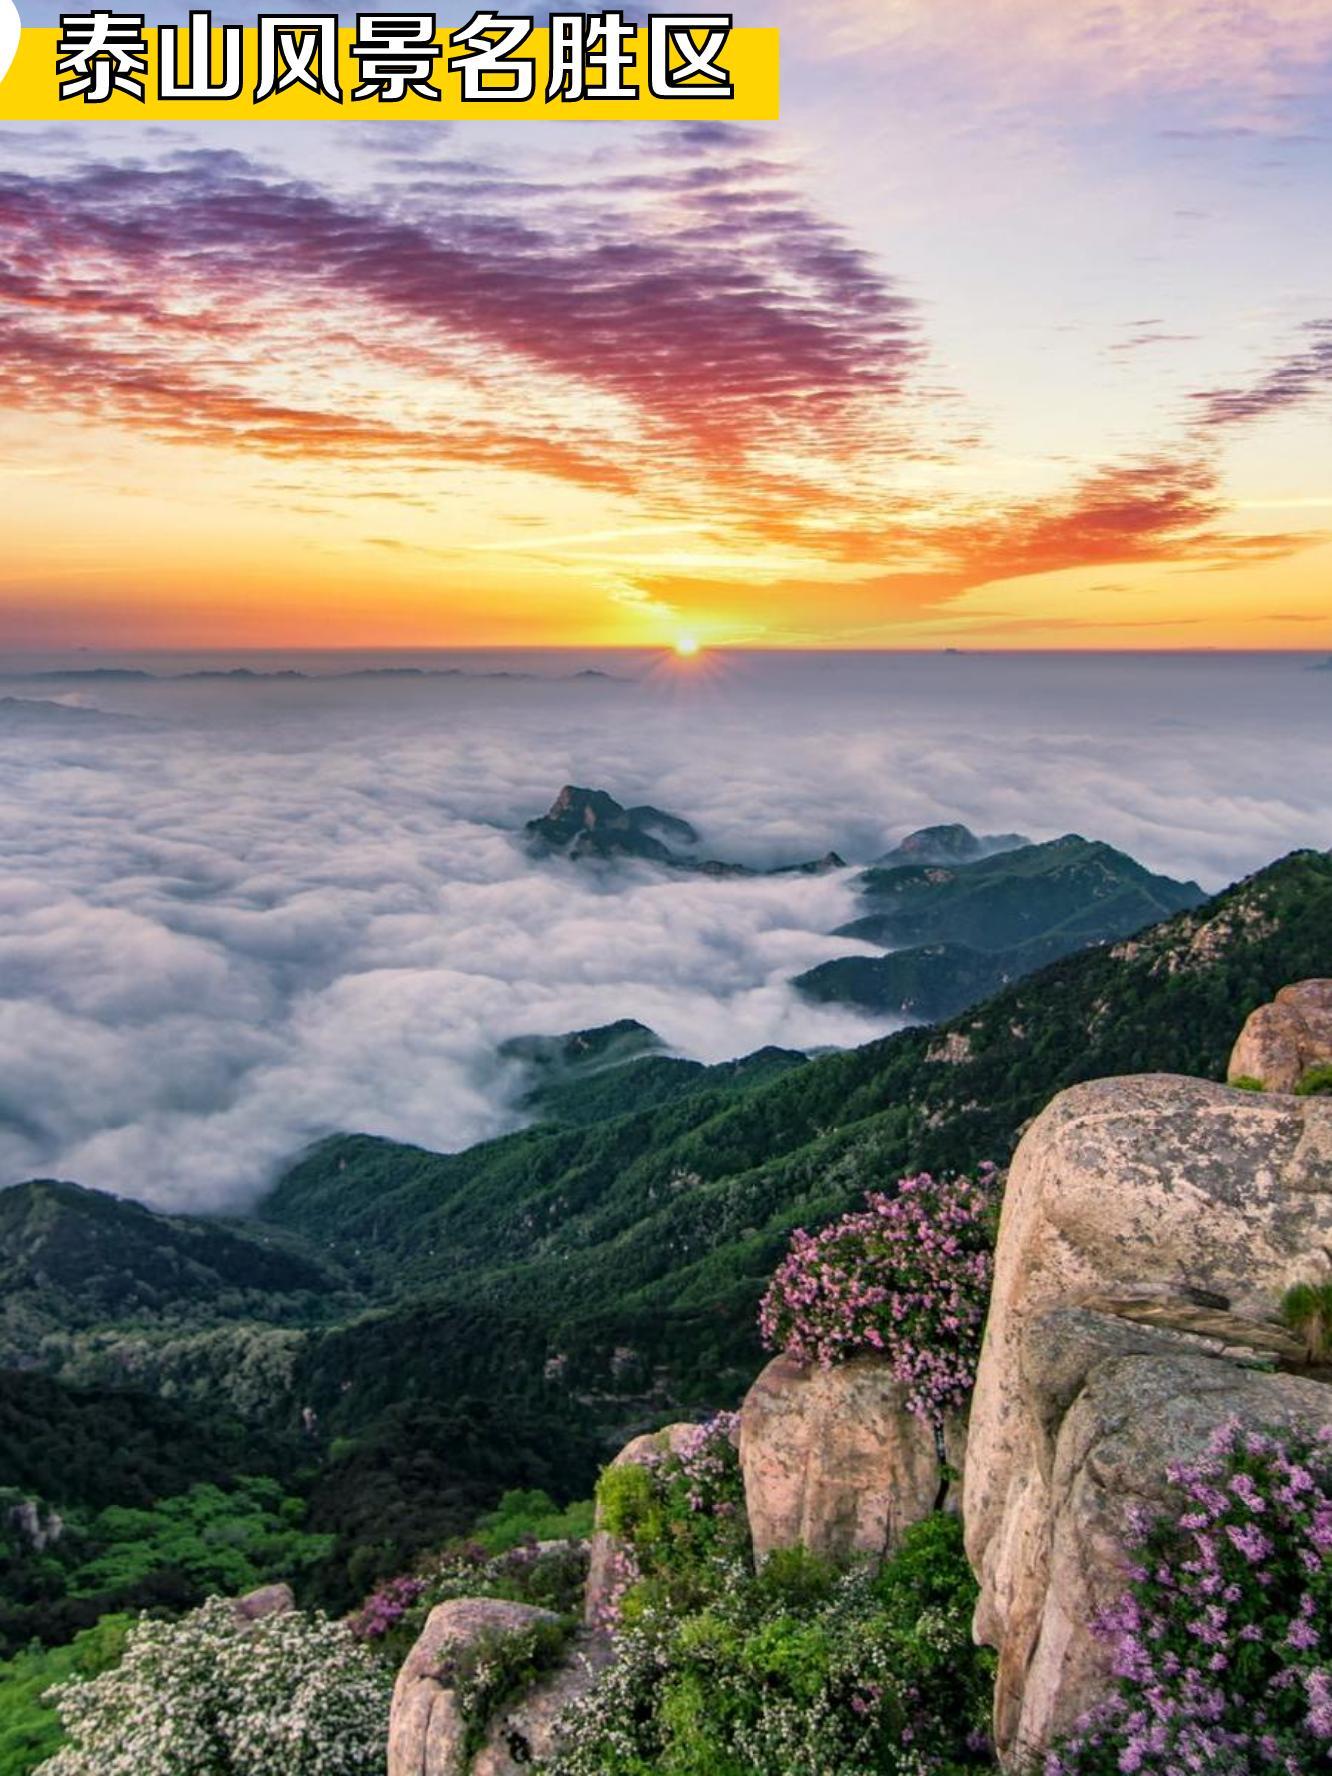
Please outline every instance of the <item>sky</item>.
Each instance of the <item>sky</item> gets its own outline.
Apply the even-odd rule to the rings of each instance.
[[[717,1062],[775,1043],[801,1050],[866,1042],[892,1024],[800,998],[791,977],[834,957],[878,952],[833,933],[860,913],[857,871],[918,827],[945,821],[1047,841],[1073,831],[1114,843],[1153,869],[1213,890],[1299,846],[1326,847],[1332,827],[1332,779],[1310,763],[1332,753],[1332,673],[1286,654],[1023,655],[720,651],[690,666],[645,654],[549,653],[412,657],[438,677],[344,676],[384,656],[222,657],[306,677],[187,678],[219,657],[142,655],[150,678],[89,677],[88,658],[0,657],[0,1185],[54,1175],[172,1208],[246,1210],[313,1137],[351,1129],[452,1151],[520,1124],[523,1077],[498,1051],[509,1036],[562,1033],[635,1017],[681,1054]],[[816,876],[702,878],[643,865],[606,871],[528,854],[521,832],[567,782],[607,789],[627,805],[649,802],[696,824],[704,856],[763,869],[839,852],[849,867]]]
[[[845,0],[745,2],[736,21],[783,29],[783,115],[779,124],[8,126],[0,141],[0,646],[10,648],[576,647],[937,648],[1325,649],[1332,646],[1332,9],[1320,0]],[[56,6],[24,6],[28,23],[54,22]]]

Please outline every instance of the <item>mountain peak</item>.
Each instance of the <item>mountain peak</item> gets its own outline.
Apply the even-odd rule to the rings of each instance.
[[[946,823],[923,828],[909,834],[892,850],[876,860],[876,866],[888,868],[910,865],[943,865],[969,862],[1029,845],[1031,841],[1022,835],[1011,833],[1006,834],[978,835],[962,823]]]
[[[649,805],[626,807],[605,790],[567,784],[562,787],[546,815],[528,822],[525,829],[531,841],[543,848],[566,851],[570,856],[631,856],[665,863],[675,859],[665,839],[691,847],[698,842],[698,834],[687,821]]]
[[[759,875],[819,874],[845,868],[845,861],[833,850],[819,858],[782,865],[764,871],[745,865],[690,854],[699,843],[699,834],[687,820],[651,805],[626,807],[606,791],[568,784],[562,787],[545,816],[526,822],[527,841],[538,854],[557,851],[573,860],[637,859],[716,878]]]

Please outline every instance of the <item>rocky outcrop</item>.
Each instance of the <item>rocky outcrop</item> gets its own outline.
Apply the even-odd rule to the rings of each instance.
[[[39,1554],[56,1545],[61,1539],[65,1530],[64,1520],[54,1508],[39,1500],[21,1498],[6,1510],[3,1521],[18,1539],[23,1542],[34,1552]]]
[[[881,1360],[869,1357],[829,1368],[805,1367],[782,1355],[769,1364],[752,1387],[742,1406],[739,1443],[749,1523],[758,1560],[778,1549],[802,1546],[833,1560],[866,1553],[881,1558],[895,1549],[906,1529],[932,1514],[949,1490],[947,1467],[960,1471],[965,1457],[965,1432],[959,1420],[948,1427],[943,1459],[932,1426],[906,1410],[904,1389]]]
[[[584,1622],[591,1629],[604,1629],[611,1621],[616,1597],[626,1580],[628,1551],[620,1539],[607,1531],[603,1525],[599,1504],[591,1545],[588,1576],[585,1589]],[[671,1453],[678,1453],[685,1440],[697,1428],[689,1423],[680,1423],[636,1438],[623,1448],[610,1465],[615,1468],[631,1465],[651,1466]]]
[[[471,1776],[513,1776],[554,1755],[560,1744],[559,1726],[564,1712],[586,1695],[612,1656],[608,1638],[586,1632],[573,1640],[563,1662],[551,1675],[497,1714],[488,1727],[484,1741],[470,1765]]]
[[[460,1662],[482,1641],[490,1642],[558,1618],[548,1611],[513,1602],[473,1599],[448,1602],[434,1609],[399,1674],[391,1705],[387,1776],[510,1776],[555,1753],[560,1716],[587,1692],[610,1657],[609,1641],[588,1632],[574,1637],[558,1667],[523,1694],[503,1705],[483,1727],[478,1745],[453,1687]]]
[[[231,1607],[236,1619],[243,1623],[253,1623],[276,1615],[290,1613],[295,1607],[294,1593],[287,1583],[277,1583],[262,1587],[233,1600]]]
[[[605,791],[565,785],[545,815],[525,823],[528,846],[538,855],[558,852],[575,861],[639,860],[710,877],[728,878],[761,875],[816,875],[844,869],[847,863],[836,852],[759,872],[745,865],[692,855],[700,837],[688,821],[649,805],[626,808]]]
[[[910,833],[892,850],[875,860],[876,866],[884,868],[965,863],[1003,852],[1029,846],[1033,841],[1020,834],[977,835],[962,823],[930,826]]]
[[[1295,1283],[1332,1277],[1332,1102],[1241,1093],[1193,1079],[1148,1076],[1086,1084],[1059,1095],[1027,1133],[1013,1162],[1004,1203],[992,1305],[972,1409],[965,1486],[966,1545],[982,1587],[976,1623],[978,1637],[999,1649],[995,1739],[1009,1768],[1065,1730],[1110,1686],[1105,1651],[1089,1631],[1096,1609],[1124,1589],[1129,1506],[1165,1499],[1169,1465],[1200,1453],[1212,1431],[1233,1414],[1250,1423],[1315,1427],[1332,1418],[1332,1394],[1319,1381],[1267,1372],[1298,1348],[1277,1319],[1280,1297]]]
[[[507,1601],[467,1599],[448,1602],[435,1608],[397,1677],[391,1707],[388,1754],[388,1776],[464,1776],[469,1769],[467,1721],[456,1695],[451,1677],[459,1660],[480,1640],[516,1633],[542,1621],[553,1623],[558,1620],[551,1612]]]
[[[696,844],[698,835],[688,822],[651,806],[626,808],[605,791],[564,785],[546,815],[528,822],[525,829],[530,843],[542,848],[565,851],[572,857],[631,857],[666,863],[678,861],[666,840],[688,846]]]
[[[1245,1428],[1316,1434],[1332,1413],[1330,1389],[1311,1379],[1244,1369],[1202,1355],[1165,1357],[1153,1352],[1102,1360],[1093,1367],[1060,1425],[1044,1500],[1038,1490],[1013,1518],[1015,1587],[1004,1597],[1007,1613],[996,1692],[996,1714],[1010,1765],[1067,1730],[1112,1687],[1105,1643],[1091,1634],[1089,1624],[1124,1593],[1129,1552],[1129,1510],[1167,1506],[1170,1495],[1167,1469],[1202,1457],[1216,1428],[1233,1419]]]
[[[1270,1092],[1293,1093],[1313,1067],[1332,1064],[1332,979],[1312,979],[1283,988],[1272,1002],[1260,1007],[1250,1016],[1232,1052],[1227,1075],[1233,1081],[1254,1081]]]
[[[555,1669],[529,1690],[507,1702],[484,1726],[479,1745],[455,1694],[456,1672],[478,1643],[520,1633],[538,1623],[559,1621],[551,1612],[523,1604],[490,1599],[457,1599],[434,1608],[397,1678],[391,1708],[387,1776],[509,1776],[556,1753],[561,1716],[589,1690],[612,1656],[608,1628],[616,1596],[625,1578],[627,1549],[597,1521],[585,1593],[585,1622]],[[611,1466],[650,1465],[679,1450],[698,1427],[684,1423],[636,1438],[621,1451]]]

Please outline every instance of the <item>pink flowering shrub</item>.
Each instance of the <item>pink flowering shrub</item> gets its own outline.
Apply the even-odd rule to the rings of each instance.
[[[1096,1627],[1112,1646],[1119,1694],[1083,1722],[1073,1740],[1048,1754],[1044,1776],[1169,1776],[1196,1771],[1208,1776],[1258,1776],[1268,1771],[1297,1776],[1332,1765],[1332,1426],[1317,1444],[1292,1445],[1229,1424],[1217,1433],[1204,1458],[1169,1475],[1180,1491],[1179,1511],[1153,1522],[1137,1521],[1138,1547],[1127,1593]]]
[[[426,1589],[425,1580],[414,1576],[401,1576],[383,1583],[365,1602],[362,1607],[347,1623],[355,1638],[362,1641],[380,1641],[397,1628],[422,1597]]]
[[[743,1487],[736,1450],[740,1414],[734,1412],[722,1412],[691,1428],[673,1453],[660,1464],[662,1481],[668,1496],[674,1492],[690,1515],[719,1520],[733,1519],[743,1505]]]
[[[494,1598],[534,1605],[564,1616],[580,1612],[588,1562],[587,1543],[570,1541],[541,1544],[530,1538],[494,1556],[478,1542],[455,1543],[424,1563],[418,1572],[383,1581],[345,1624],[358,1641],[368,1644],[391,1663],[401,1661],[436,1604],[462,1598]]]
[[[987,1163],[974,1178],[960,1176],[937,1179],[926,1173],[900,1180],[896,1193],[867,1192],[865,1208],[813,1234],[798,1231],[761,1304],[759,1324],[767,1348],[782,1350],[799,1362],[828,1366],[859,1354],[880,1353],[906,1388],[910,1411],[934,1421],[964,1403],[973,1386],[992,1279],[993,1211],[998,1195],[998,1173]]]
[[[741,1473],[735,1443],[739,1414],[724,1411],[693,1427],[674,1452],[664,1449],[646,1460],[606,1469],[597,1488],[602,1525],[617,1541],[615,1568],[603,1626],[614,1627],[629,1613],[669,1601],[672,1607],[708,1590],[719,1567],[749,1569],[750,1547]]]

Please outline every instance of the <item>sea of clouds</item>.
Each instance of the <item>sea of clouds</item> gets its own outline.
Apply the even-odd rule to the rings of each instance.
[[[293,664],[314,675],[297,680],[37,678],[53,661],[0,661],[0,1183],[54,1174],[172,1208],[244,1210],[309,1139],[348,1128],[452,1150],[516,1125],[521,1076],[495,1054],[503,1038],[638,1017],[681,1052],[712,1062],[773,1042],[796,1047],[859,1043],[889,1026],[846,1011],[803,1004],[786,983],[803,968],[862,947],[826,935],[856,911],[852,874],[715,881],[634,868],[609,873],[529,856],[516,834],[569,781],[680,812],[701,829],[704,854],[763,867],[836,851],[863,864],[912,828],[944,819],[1047,838],[1072,830],[1113,841],[1152,867],[1218,887],[1297,845],[1332,846],[1332,780],[1317,766],[1332,744],[1332,675],[1299,658],[727,657],[676,667],[643,657],[556,656],[461,660],[462,675],[419,679],[345,677],[350,660],[247,662],[258,670]],[[153,673],[184,672],[207,662],[155,660]],[[577,676],[592,663],[615,677]]]

